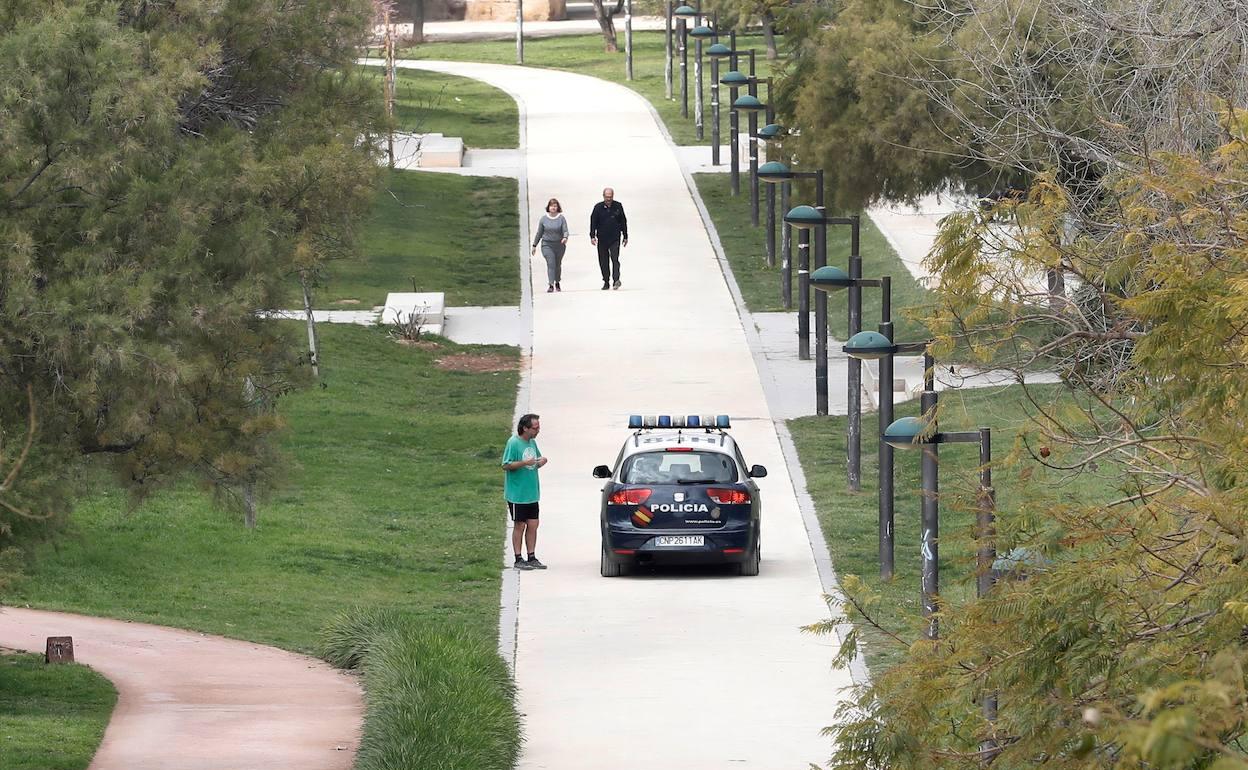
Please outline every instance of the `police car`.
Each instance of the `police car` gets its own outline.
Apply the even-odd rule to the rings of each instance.
[[[625,442],[612,468],[601,464],[592,471],[596,478],[608,479],[602,491],[600,523],[601,531],[601,574],[605,577],[619,576],[637,565],[688,563],[727,563],[736,565],[741,575],[757,576],[760,566],[761,498],[754,480],[768,474],[763,465],[748,466],[731,435],[728,415],[646,416],[632,415],[627,426],[633,431]]]

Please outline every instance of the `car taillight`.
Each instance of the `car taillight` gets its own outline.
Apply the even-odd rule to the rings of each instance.
[[[619,489],[609,497],[609,503],[615,505],[639,505],[645,502],[652,494],[652,490],[648,488]]]
[[[692,452],[694,448],[690,447],[669,447],[664,451],[669,452]]]
[[[717,504],[723,505],[734,504],[747,504],[751,501],[749,493],[743,490],[726,488],[708,488],[705,493]]]

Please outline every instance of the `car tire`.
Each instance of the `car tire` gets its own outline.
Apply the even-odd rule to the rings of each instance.
[[[618,561],[609,558],[607,548],[604,542],[601,549],[600,572],[601,576],[606,577],[618,577],[625,573],[624,565]]]
[[[740,576],[756,576],[760,573],[761,559],[761,547],[757,542],[745,560],[738,565]]]

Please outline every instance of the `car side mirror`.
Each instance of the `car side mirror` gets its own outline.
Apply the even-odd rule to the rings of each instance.
[[[593,476],[596,478],[601,478],[603,479],[610,478],[612,474],[611,469],[605,465],[598,465],[593,470]]]
[[[759,478],[766,477],[768,472],[764,466],[758,464],[751,466],[748,476],[752,478]]]

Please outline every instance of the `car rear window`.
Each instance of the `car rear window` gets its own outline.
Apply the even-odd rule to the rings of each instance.
[[[734,483],[737,479],[737,470],[730,456],[715,452],[676,452],[655,451],[635,454],[626,459],[621,474],[621,482],[627,484],[725,483]]]

